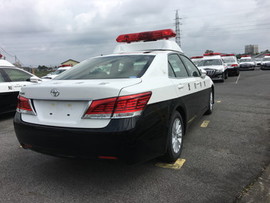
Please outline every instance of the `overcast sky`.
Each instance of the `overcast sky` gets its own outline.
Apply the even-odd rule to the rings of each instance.
[[[208,48],[217,52],[236,53],[244,53],[244,45],[257,44],[260,52],[270,48],[270,0],[194,0],[190,1],[180,0],[68,0],[1,0],[0,7],[1,18],[0,25],[0,53],[6,56],[9,61],[13,63],[16,56],[24,66],[57,65],[70,58],[79,61],[101,54],[110,54],[116,45],[116,37],[120,34],[171,28],[175,30],[175,13],[178,8],[181,21],[181,42],[183,50],[187,56],[202,55]]]

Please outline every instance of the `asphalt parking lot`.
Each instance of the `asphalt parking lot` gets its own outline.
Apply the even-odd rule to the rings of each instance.
[[[163,168],[156,166],[157,160],[153,160],[143,164],[132,166],[113,161],[85,160],[73,160],[56,158],[21,149],[15,136],[11,115],[0,116],[0,202],[47,202],[138,202],[216,202],[220,203],[241,201],[243,195],[260,176],[265,168],[270,162],[270,71],[242,71],[239,77],[231,77],[223,83],[215,82],[216,92],[214,111],[212,115],[204,116],[195,123],[184,139],[184,147],[181,158],[186,160],[180,169]]]

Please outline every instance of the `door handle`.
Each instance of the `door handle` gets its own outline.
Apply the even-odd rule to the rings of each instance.
[[[183,84],[179,84],[177,85],[178,89],[183,89],[184,87],[184,85]]]

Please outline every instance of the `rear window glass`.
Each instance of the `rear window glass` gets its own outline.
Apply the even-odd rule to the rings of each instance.
[[[135,55],[123,55],[121,56],[113,56],[93,58],[82,62],[71,69],[66,71],[57,77],[55,78],[58,80],[68,80],[89,79],[106,79],[129,78],[137,78],[142,76],[149,66],[153,60],[155,56]]]
[[[27,73],[23,71],[15,69],[11,69],[5,68],[3,69],[10,79],[11,81],[12,82],[25,81],[29,79],[31,78],[29,77],[33,76],[29,73]]]
[[[252,60],[250,59],[240,59],[240,62],[252,62]]]
[[[223,59],[225,63],[235,63],[236,61],[236,59],[232,57],[231,58],[227,57],[224,57]]]

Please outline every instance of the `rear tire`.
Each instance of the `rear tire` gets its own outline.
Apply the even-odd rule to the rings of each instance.
[[[228,74],[229,76],[228,72],[229,71],[225,71],[225,79],[228,79]]]
[[[225,80],[225,72],[223,72],[222,75],[221,82],[224,82]]]
[[[205,111],[205,115],[209,115],[212,114],[213,110],[214,99],[213,94],[213,92],[212,89],[209,95],[209,99],[208,108],[206,112]]]
[[[183,143],[184,127],[182,118],[180,113],[176,111],[175,111],[172,116],[170,121],[168,133],[168,137],[167,150],[165,154],[162,158],[163,161],[170,163],[174,163],[180,156],[182,149]]]

